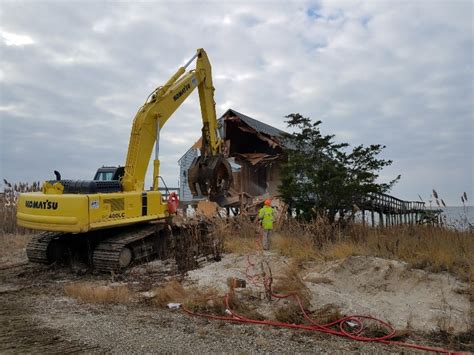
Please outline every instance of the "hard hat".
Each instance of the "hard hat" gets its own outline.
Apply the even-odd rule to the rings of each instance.
[[[264,203],[265,205],[270,206],[271,204],[271,200],[270,199],[266,199]]]

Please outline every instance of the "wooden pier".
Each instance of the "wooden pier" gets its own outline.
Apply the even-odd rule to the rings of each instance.
[[[378,223],[380,227],[407,224],[433,224],[437,225],[441,223],[440,216],[442,210],[436,209],[426,208],[425,202],[415,201],[405,201],[386,194],[369,194],[356,206],[361,210],[363,223],[365,224],[365,217],[366,213],[370,213],[372,226],[376,226],[375,214],[378,214]]]

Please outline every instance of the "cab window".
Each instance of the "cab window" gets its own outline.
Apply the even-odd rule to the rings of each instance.
[[[112,180],[113,176],[113,172],[100,172],[96,178],[95,180],[107,181]]]

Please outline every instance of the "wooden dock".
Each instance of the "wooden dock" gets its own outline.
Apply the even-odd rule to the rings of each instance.
[[[405,201],[386,194],[370,194],[365,197],[362,200],[357,206],[361,211],[364,224],[366,220],[366,213],[370,213],[372,226],[376,226],[375,214],[378,214],[378,223],[380,227],[407,224],[431,224],[438,225],[441,221],[440,219],[441,209],[433,209],[425,207],[425,202],[417,201]]]

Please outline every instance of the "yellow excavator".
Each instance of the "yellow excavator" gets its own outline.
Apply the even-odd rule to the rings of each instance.
[[[44,232],[34,236],[26,248],[29,261],[49,264],[80,250],[84,251],[95,269],[102,271],[117,271],[125,268],[135,261],[152,257],[160,252],[160,241],[169,229],[170,217],[176,212],[177,204],[176,194],[166,201],[159,190],[159,141],[160,131],[175,111],[197,87],[203,123],[201,155],[193,162],[188,172],[188,183],[193,194],[207,196],[211,200],[224,205],[227,193],[232,184],[232,170],[223,153],[223,142],[219,135],[219,129],[216,116],[211,68],[206,52],[199,48],[196,54],[163,85],[154,90],[147,98],[134,117],[125,167],[103,167],[98,170],[93,180],[62,180],[60,174],[55,171],[56,180],[44,181],[41,192],[20,194],[17,208],[17,222],[20,226]],[[153,185],[151,190],[145,190],[145,177],[153,150],[155,145],[155,157],[153,163]],[[196,67],[192,70],[185,69],[196,59]]]

